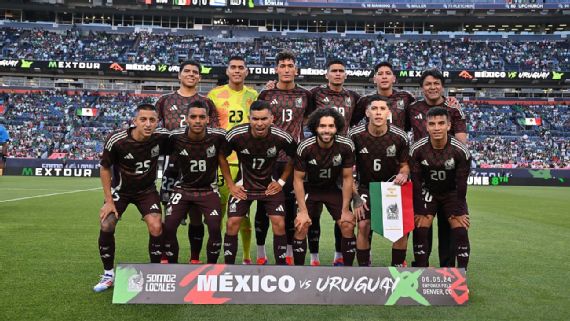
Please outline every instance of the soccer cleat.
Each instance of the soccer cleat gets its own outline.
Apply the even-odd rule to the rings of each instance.
[[[333,262],[333,266],[344,266],[344,259],[341,257],[336,259]]]
[[[267,265],[268,261],[267,257],[261,257],[257,259],[256,264],[259,265]]]
[[[286,264],[289,265],[294,265],[293,257],[291,256],[286,256],[285,261],[286,259]]]
[[[114,282],[114,276],[112,275],[105,274],[103,275],[102,275],[100,280],[99,283],[94,286],[93,289],[96,292],[102,292],[108,289],[113,286]]]
[[[250,259],[243,259],[243,263],[241,264],[246,265],[250,265],[252,264],[252,260]]]
[[[320,261],[316,260],[312,260],[311,262],[311,266],[320,266]]]
[[[203,264],[203,262],[199,260],[192,260],[192,258],[189,262],[189,264]]]

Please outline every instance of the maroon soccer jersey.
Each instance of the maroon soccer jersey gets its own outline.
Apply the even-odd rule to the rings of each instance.
[[[356,161],[356,167],[358,175],[358,180],[361,187],[368,189],[370,182],[386,182],[399,173],[401,163],[406,163],[409,158],[409,144],[407,134],[402,130],[395,126],[388,125],[388,131],[383,135],[378,137],[374,136],[369,133],[367,124],[363,124],[352,129],[349,133],[349,137],[353,142],[355,147]]]
[[[164,154],[169,134],[167,130],[161,129],[157,129],[149,139],[141,142],[134,140],[132,134],[133,127],[110,135],[106,141],[100,164],[105,167],[112,167],[113,173],[112,183],[113,193],[117,193],[127,195],[133,195],[147,192],[152,190],[156,190],[155,183],[157,172],[158,159],[159,155]]]
[[[188,106],[195,101],[204,101],[208,107],[208,112],[210,120],[209,127],[219,127],[219,122],[215,106],[209,98],[198,94],[188,97],[181,96],[177,91],[172,93],[161,96],[155,105],[163,127],[169,130],[173,130],[182,127],[186,127],[186,118],[188,114]]]
[[[274,125],[288,133],[294,138],[296,142],[300,142],[303,138],[303,121],[304,117],[309,115],[314,109],[311,92],[297,85],[294,89],[288,90],[281,90],[276,88],[262,91],[259,95],[257,99],[269,102],[271,107],[271,111],[274,116]]]
[[[311,91],[313,98],[313,102],[315,109],[324,108],[333,108],[336,110],[345,118],[346,126],[341,134],[346,134],[348,130],[356,104],[360,97],[357,93],[351,90],[343,89],[339,92],[330,89],[328,85],[322,85],[312,88]]]
[[[467,147],[452,136],[448,136],[448,141],[443,149],[434,149],[430,142],[429,137],[425,137],[414,143],[410,149],[410,163],[413,185],[414,183],[414,195],[421,195],[423,186],[431,195],[440,195],[452,191],[457,191],[457,196],[459,200],[464,200],[466,196],[467,182],[470,164],[470,155]]]
[[[272,177],[273,169],[281,151],[290,157],[294,157],[297,144],[289,134],[273,125],[270,127],[268,136],[263,138],[257,138],[253,137],[249,124],[243,124],[235,127],[227,133],[226,138],[228,145],[228,149],[225,153],[229,155],[231,150],[235,151],[238,157],[239,167],[239,171],[236,180],[236,184],[243,185],[248,195],[256,197],[265,196],[264,192],[269,184],[273,181]]]
[[[407,91],[399,91],[393,90],[392,96],[386,97],[389,101],[388,104],[392,114],[391,124],[396,126],[406,131],[410,131],[410,122],[407,116],[407,110],[409,107],[415,100],[414,96]],[[373,94],[361,97],[357,104],[355,112],[353,116],[353,124],[358,124],[365,116],[366,107],[369,103],[372,96],[378,94]]]
[[[411,123],[411,128],[413,132],[415,142],[422,138],[428,136],[426,125],[426,115],[430,108],[437,107],[441,107],[446,109],[450,116],[451,128],[448,134],[453,135],[457,133],[466,133],[467,131],[465,115],[460,106],[459,108],[449,106],[446,101],[440,105],[428,105],[426,101],[422,99],[415,102],[408,109],[408,118]]]
[[[326,149],[319,146],[315,136],[307,139],[300,143],[298,148],[294,166],[295,170],[305,172],[305,181],[304,185],[307,190],[338,189],[337,182],[342,181],[342,170],[345,168],[351,168],[354,164],[354,146],[351,140],[345,137],[337,135],[332,147]]]
[[[188,127],[178,129],[173,131],[169,139],[169,145],[168,154],[175,156],[175,167],[179,174],[175,186],[191,192],[203,192],[217,190],[217,182],[218,154],[226,151],[225,131],[222,129],[206,128],[206,136],[201,140],[197,141],[189,140]]]

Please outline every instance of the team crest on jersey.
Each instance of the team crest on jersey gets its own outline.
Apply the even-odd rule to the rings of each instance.
[[[157,145],[151,149],[151,157],[155,157],[159,156],[160,152],[160,150],[159,145]]]
[[[336,154],[338,155],[333,156],[332,163],[333,161],[333,166],[340,166],[342,162],[342,156],[340,154]]]
[[[403,99],[399,99],[396,104],[397,109],[404,110],[405,106],[404,100]]]
[[[303,106],[303,101],[302,97],[298,97],[297,99],[296,97],[295,103],[295,107],[298,108],[302,108]]]
[[[276,146],[274,146],[270,148],[267,151],[267,157],[275,157],[277,155],[277,151]]]
[[[345,99],[345,103],[347,107],[351,106],[352,102],[351,98],[350,97],[346,97]]]
[[[398,220],[399,218],[398,212],[398,207],[397,203],[393,203],[393,204],[388,205],[386,209],[386,218],[389,220]]]
[[[396,155],[396,147],[393,143],[392,145],[386,148],[386,153],[387,157],[395,157]]]
[[[455,168],[455,162],[453,158],[449,158],[451,159],[445,161],[444,166],[446,170],[451,170]]]
[[[210,158],[215,156],[216,154],[216,149],[214,145],[211,146],[206,150],[207,158]]]

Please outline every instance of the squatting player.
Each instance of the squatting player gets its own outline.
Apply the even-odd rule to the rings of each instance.
[[[356,241],[354,234],[354,217],[349,208],[352,195],[353,184],[352,169],[354,162],[354,145],[349,139],[336,133],[343,131],[345,125],[343,116],[332,108],[315,110],[309,117],[307,125],[314,136],[303,141],[299,144],[295,161],[294,179],[293,183],[296,198],[299,209],[295,221],[295,232],[293,244],[294,263],[299,266],[304,264],[307,246],[306,238],[311,221],[320,219],[320,204],[324,204],[335,222],[339,225],[342,235],[341,248],[345,265],[351,266],[354,260]],[[341,181],[341,187],[336,186]]]
[[[398,185],[406,184],[410,172],[408,164],[409,152],[409,145],[407,133],[395,126],[388,123],[390,116],[389,100],[382,96],[377,95],[369,97],[366,113],[369,122],[358,126],[350,130],[349,137],[353,142],[355,147],[357,176],[358,180],[358,191],[364,204],[354,209],[354,213],[357,218],[359,231],[357,241],[357,260],[360,266],[368,266],[370,261],[370,247],[369,238],[371,231],[371,214],[368,203],[370,198],[369,187],[370,182],[386,182],[394,178],[393,182]],[[404,266],[406,256],[407,234],[392,244],[392,266]]]
[[[157,102],[156,107],[163,127],[169,130],[173,130],[182,127],[186,127],[186,117],[188,114],[188,106],[195,101],[201,101],[208,105],[210,123],[209,127],[218,127],[219,123],[216,110],[211,100],[197,93],[201,78],[200,74],[201,66],[197,61],[185,61],[180,64],[180,69],[178,75],[180,86],[178,90],[172,93],[161,96]],[[191,254],[190,263],[200,263],[199,258],[204,235],[204,227],[202,223],[202,217],[196,208],[190,209],[191,223],[188,230],[188,235],[190,242]],[[179,174],[173,166],[175,160],[169,157],[165,159],[161,188],[161,199],[164,205],[168,202],[171,191]]]
[[[226,134],[226,138],[229,148],[237,153],[240,168],[235,183],[230,174],[226,159],[220,159],[220,167],[231,194],[228,205],[228,217],[226,234],[224,240],[224,255],[226,264],[234,264],[237,248],[237,235],[241,220],[246,216],[253,201],[257,200],[258,206],[264,207],[271,220],[274,237],[273,242],[276,265],[286,265],[287,238],[285,234],[285,197],[282,190],[286,180],[291,173],[293,167],[291,158],[285,165],[277,181],[271,176],[281,152],[290,157],[295,155],[296,143],[290,135],[272,124],[274,118],[270,110],[271,106],[268,102],[258,100],[250,106],[250,123],[236,126]]]
[[[226,74],[228,77],[228,84],[214,88],[209,92],[208,96],[214,103],[216,107],[219,119],[220,127],[228,131],[237,125],[247,123],[249,119],[249,106],[257,99],[258,94],[254,89],[244,85],[245,80],[248,74],[248,70],[244,58],[239,56],[233,56],[229,58]],[[251,240],[251,223],[250,218],[248,215],[242,222],[240,229],[240,234],[242,238],[243,252],[243,264],[251,264],[250,250]],[[220,185],[219,188],[223,217],[227,214],[227,204],[229,196],[229,190],[220,171],[219,176]],[[238,169],[237,155],[233,152],[228,158],[231,175],[235,179]]]
[[[276,63],[275,70],[278,77],[278,81],[274,88],[262,91],[257,100],[267,101],[270,105],[270,109],[274,117],[274,125],[291,135],[297,143],[304,138],[303,133],[303,120],[313,111],[312,98],[311,92],[299,86],[295,82],[295,77],[297,72],[295,56],[289,52],[281,52],[276,56],[275,63]],[[289,180],[284,187],[285,203],[287,242],[288,246],[287,251],[287,260],[292,264],[292,249],[291,245],[294,232],[295,206],[295,198],[292,189],[292,180]],[[255,219],[256,239],[258,247],[257,260],[258,265],[266,263],[265,249],[264,245],[269,225],[267,215],[264,211],[264,208],[258,206]],[[283,152],[278,159],[274,172],[274,177],[279,177],[283,171],[288,161]]]
[[[151,263],[160,263],[162,252],[162,231],[160,198],[155,185],[159,155],[163,152],[170,133],[163,129],[156,129],[159,121],[154,105],[142,104],[137,107],[133,123],[133,127],[114,133],[106,140],[101,162],[100,174],[104,196],[104,204],[100,211],[100,231],[98,243],[100,255],[104,268],[104,272],[98,284],[93,287],[94,291],[101,292],[113,286],[114,280],[114,273],[113,269],[115,252],[115,240],[114,236],[116,224],[130,203],[135,204],[147,225],[150,234],[148,248]]]
[[[186,120],[187,126],[172,131],[169,139],[168,152],[175,161],[175,168],[180,174],[178,179],[174,185],[166,211],[164,226],[164,251],[169,263],[178,263],[179,247],[176,234],[179,225],[193,205],[204,215],[204,219],[208,227],[207,262],[216,264],[221,247],[221,231],[222,213],[220,199],[218,192],[217,179],[218,160],[225,157],[224,153],[226,144],[225,137],[226,132],[222,129],[211,128],[207,127],[209,121],[208,112],[208,107],[203,101],[194,101],[188,107],[188,114]]]
[[[410,149],[410,160],[414,193],[415,228],[413,237],[415,264],[420,267],[428,267],[428,230],[436,213],[448,220],[451,227],[451,232],[455,242],[454,250],[459,268],[467,268],[470,252],[470,245],[467,231],[470,226],[466,200],[467,182],[469,171],[470,155],[466,146],[454,137],[448,135],[451,125],[449,113],[446,109],[439,107],[433,107],[426,114],[428,137],[424,137],[412,145]]]

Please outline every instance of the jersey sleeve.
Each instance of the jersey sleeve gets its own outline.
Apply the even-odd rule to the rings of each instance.
[[[465,200],[466,198],[467,186],[467,182],[470,169],[470,156],[468,152],[458,151],[459,156],[457,157],[459,161],[456,168],[456,184],[457,196],[459,200]]]
[[[410,166],[411,180],[413,184],[413,195],[416,197],[421,197],[422,193],[423,178],[422,174],[421,167],[418,157],[418,149],[413,149],[410,153]]]
[[[367,96],[362,96],[357,102],[352,116],[350,126],[354,126],[360,123],[360,122],[365,116],[366,106],[369,100],[365,97]]]
[[[354,148],[354,144],[350,140],[350,144],[346,143],[344,150],[343,161],[343,165],[342,163],[343,168],[351,168],[353,167],[355,163]]]
[[[400,153],[398,156],[398,160],[400,164],[409,162],[410,157],[409,152],[409,144],[407,140],[403,139],[401,139],[400,142],[400,147],[399,149]]]
[[[307,105],[305,111],[304,116],[307,117],[315,110],[315,107],[316,105],[314,100],[314,96],[312,92],[308,90],[305,90],[305,91],[307,98]]]
[[[112,133],[106,140],[104,146],[105,144],[105,147],[102,154],[100,162],[100,165],[106,168],[110,167],[114,164],[116,159],[115,154],[116,149],[112,149],[113,144],[109,146],[109,141],[112,136]]]
[[[286,144],[284,150],[286,155],[290,157],[291,159],[295,159],[296,155],[297,147],[297,143],[291,137],[291,141],[286,141]]]
[[[467,132],[466,119],[465,115],[463,111],[460,107],[456,108],[454,106],[451,110],[452,125],[452,129],[454,133],[465,133]]]
[[[297,150],[297,151],[295,155],[294,168],[296,170],[302,172],[306,172],[306,165],[305,161],[306,149],[301,150],[303,151]]]
[[[207,98],[206,97],[206,102],[208,106],[209,112],[209,120],[210,118],[209,126],[215,128],[219,128],[220,124],[220,123],[217,110],[215,105],[211,99]]]
[[[165,96],[161,96],[155,104],[155,107],[157,111],[159,118],[159,119],[162,123],[163,128],[164,126],[164,106]]]

